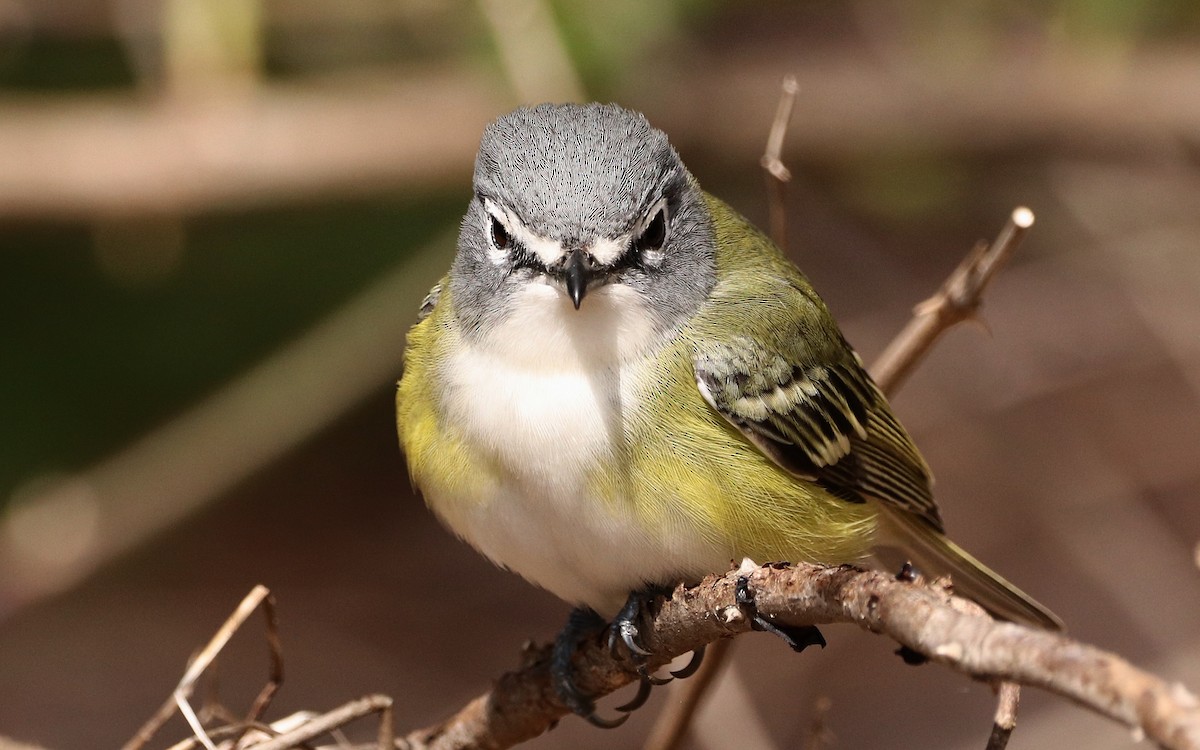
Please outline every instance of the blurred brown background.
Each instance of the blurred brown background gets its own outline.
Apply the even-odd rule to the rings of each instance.
[[[402,731],[443,718],[517,661],[522,640],[551,638],[567,607],[488,564],[437,526],[410,490],[395,442],[391,401],[406,329],[425,290],[449,263],[455,223],[469,197],[470,161],[484,123],[522,101],[609,99],[640,109],[667,131],[700,181],[762,225],[767,211],[759,160],[783,75],[795,73],[802,88],[784,156],[796,177],[788,195],[790,250],[826,297],[868,362],[978,238],[993,237],[1014,205],[1028,204],[1039,216],[1032,235],[989,293],[984,312],[991,335],[966,326],[949,334],[893,402],[934,469],[947,525],[957,540],[1065,617],[1073,634],[1200,688],[1200,507],[1200,7],[1189,0],[1135,3],[1120,0],[819,2],[484,0],[0,0],[0,734],[57,748],[119,746],[172,690],[187,661],[255,582],[278,596],[287,679],[270,715],[328,709],[368,691],[394,695]],[[906,668],[886,641],[845,627],[826,629],[829,648],[796,658],[767,636],[740,638],[733,670],[698,722],[692,748],[804,747],[819,698],[832,701],[824,722],[838,748],[982,748],[994,707],[989,689],[935,667]],[[1127,748],[1129,733],[1029,689],[1011,748]],[[241,711],[267,672],[259,618],[251,619],[220,668],[222,700]],[[638,747],[666,691],[622,729],[604,733],[570,718],[531,747]],[[185,735],[177,718],[157,746]]]

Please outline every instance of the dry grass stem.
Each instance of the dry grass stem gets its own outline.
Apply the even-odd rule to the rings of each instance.
[[[202,726],[189,700],[198,679],[213,663],[233,635],[257,608],[262,607],[266,620],[266,636],[270,657],[270,669],[268,681],[254,701],[244,721],[247,726],[254,724],[263,714],[282,681],[282,658],[273,598],[266,587],[257,584],[247,595],[209,641],[191,661],[172,695],[146,724],[124,745],[123,750],[139,750],[165,723],[177,707],[187,721],[198,741],[208,750],[216,750],[215,745]]]

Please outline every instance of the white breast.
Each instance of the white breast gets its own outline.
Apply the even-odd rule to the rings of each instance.
[[[558,289],[544,285],[530,285],[509,321],[480,345],[462,346],[442,371],[447,382],[443,405],[452,422],[477,451],[493,459],[501,469],[496,490],[489,497],[471,500],[430,498],[448,525],[490,558],[570,602],[586,604],[608,615],[620,607],[628,593],[648,581],[667,580],[686,569],[716,570],[726,563],[725,553],[674,529],[647,527],[622,501],[595,497],[588,483],[599,467],[611,466],[623,438],[626,421],[639,402],[641,364],[656,338],[636,295],[624,286],[606,286],[589,295],[577,312]]]

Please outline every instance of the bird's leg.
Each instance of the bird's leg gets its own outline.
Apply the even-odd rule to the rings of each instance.
[[[624,723],[628,718],[628,713],[612,720],[602,718],[596,714],[594,701],[579,690],[572,673],[572,658],[581,643],[607,625],[592,609],[580,607],[571,611],[566,625],[555,639],[551,656],[551,678],[556,693],[565,706],[595,726],[603,728],[614,728]]]
[[[749,612],[752,629],[770,633],[784,640],[790,648],[797,652],[801,652],[809,646],[816,645],[824,648],[827,642],[816,626],[802,626],[798,627],[779,625],[769,622],[759,614],[755,605],[753,592],[749,589],[749,576],[739,576],[736,583],[735,592],[737,604]]]
[[[650,603],[659,596],[670,591],[662,587],[648,587],[631,593],[625,605],[611,623],[609,632],[608,645],[613,657],[617,655],[618,644],[624,644],[639,676],[639,689],[632,700],[616,708],[627,714],[641,707],[648,700],[652,686],[664,684],[671,680],[658,678],[650,674],[646,666],[646,658],[651,654],[639,641],[641,622],[648,611]]]
[[[641,621],[651,602],[662,593],[660,589],[648,588],[630,593],[625,605],[611,623],[609,632],[608,645],[611,653],[616,656],[618,643],[623,643],[630,653],[635,662],[642,662],[651,654],[639,641]]]
[[[615,658],[619,645],[624,645],[628,651],[640,680],[638,691],[631,700],[616,709],[626,714],[616,719],[606,719],[597,715],[594,701],[579,690],[572,673],[572,659],[580,644],[605,626],[604,620],[591,609],[580,607],[572,611],[565,626],[555,639],[551,656],[551,675],[555,692],[566,707],[596,726],[604,728],[613,728],[625,722],[629,713],[641,707],[648,700],[652,686],[667,683],[673,678],[685,678],[695,673],[703,660],[705,648],[694,650],[692,658],[686,666],[670,673],[672,678],[661,679],[650,674],[646,665],[650,652],[640,642],[641,625],[654,599],[671,592],[668,587],[652,586],[632,593],[624,606],[609,626],[608,646]]]

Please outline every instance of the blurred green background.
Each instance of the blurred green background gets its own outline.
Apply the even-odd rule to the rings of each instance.
[[[271,584],[280,598],[290,678],[276,710],[328,709],[363,692],[388,692],[404,702],[396,724],[407,731],[445,716],[514,662],[523,637],[549,638],[566,608],[482,561],[436,526],[409,489],[391,425],[391,389],[401,370],[402,337],[426,288],[448,265],[479,133],[489,119],[522,102],[601,99],[640,109],[669,135],[703,185],[764,226],[767,201],[759,161],[783,75],[796,74],[801,88],[787,142],[789,251],[813,279],[868,362],[977,239],[994,236],[1014,205],[1030,205],[1039,223],[984,305],[990,337],[968,327],[950,334],[895,402],[932,466],[953,536],[1064,616],[1074,632],[1197,687],[1200,677],[1196,552],[1200,476],[1200,5],[1176,2],[806,2],[463,0],[0,0],[0,734],[55,747],[119,745],[169,693],[186,660],[254,582]],[[952,675],[903,668],[878,638],[841,631],[822,655],[784,661],[770,642],[740,646],[736,673],[690,739],[693,747],[785,747],[806,743],[819,697],[834,701],[824,721],[842,747],[977,747],[991,724],[989,691]],[[1126,733],[1035,695],[1012,747],[1127,747]],[[663,695],[626,728],[606,734],[566,721],[534,746],[638,747]],[[260,655],[248,645],[249,673],[230,680],[252,694]],[[155,747],[185,736],[178,720]],[[925,707],[907,694],[937,695]]]

